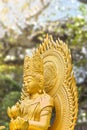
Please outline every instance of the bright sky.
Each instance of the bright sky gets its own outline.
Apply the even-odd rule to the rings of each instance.
[[[20,33],[20,29],[19,31],[18,26],[21,26],[19,27],[24,28],[26,24],[26,18],[33,15],[34,14],[39,10],[42,5],[41,4],[40,0],[0,0],[0,22],[2,22],[6,27],[9,31],[10,28],[18,32],[19,33]],[[50,6],[44,11],[43,11],[42,15],[39,16],[38,22],[37,23],[34,19],[32,22],[33,23],[39,24],[43,24],[45,22],[50,20],[51,21],[57,20],[62,18],[66,18],[70,16],[79,16],[80,14],[80,12],[78,10],[79,5],[80,5],[78,1],[76,0],[52,0]],[[44,0],[46,2],[50,0]],[[28,23],[30,22],[29,20]]]

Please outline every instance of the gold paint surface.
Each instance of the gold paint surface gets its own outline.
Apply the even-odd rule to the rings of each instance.
[[[10,130],[74,130],[74,129],[76,122],[78,110],[78,96],[77,92],[76,83],[73,72],[72,67],[70,51],[65,43],[59,39],[55,42],[52,37],[47,36],[44,40],[44,41],[40,46],[34,53],[32,57],[26,56],[24,60],[24,84],[21,95],[21,99],[15,105],[10,108],[8,106],[8,115],[11,119],[10,124],[9,123]],[[52,112],[53,108],[55,108],[55,117],[54,121],[51,125],[50,123],[51,119],[53,113]]]

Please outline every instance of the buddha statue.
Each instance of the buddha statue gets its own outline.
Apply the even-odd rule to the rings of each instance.
[[[10,108],[8,106],[8,115],[11,119],[9,125],[10,130],[74,130],[74,129],[76,122],[78,110],[78,97],[75,78],[74,77],[73,68],[72,70],[71,56],[70,51],[67,45],[62,41],[58,39],[58,40],[54,41],[52,37],[47,35],[47,36],[43,42],[40,46],[34,53],[32,57],[26,56],[24,60],[24,74],[23,81],[24,79],[24,84],[21,95],[21,99],[14,105]],[[54,114],[54,119],[51,123],[51,116]],[[54,112],[52,115],[52,113],[53,108],[55,111],[55,115]]]
[[[31,58],[27,56],[25,57],[24,66],[24,89],[26,90],[27,96],[23,99],[25,100],[21,100],[20,103],[18,102],[13,106],[10,108],[8,108],[8,114],[11,119],[10,126],[10,130],[47,130],[50,125],[50,121],[52,112],[53,104],[53,98],[46,93],[44,89],[44,85],[43,68],[43,61],[40,56],[41,55],[36,55]]]

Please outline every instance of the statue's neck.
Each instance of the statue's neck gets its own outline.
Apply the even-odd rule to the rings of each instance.
[[[41,95],[38,93],[34,93],[36,94],[31,94],[30,97],[30,99],[35,99],[39,97]]]

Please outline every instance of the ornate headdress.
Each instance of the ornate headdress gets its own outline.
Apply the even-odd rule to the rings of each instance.
[[[38,73],[42,75],[43,75],[43,61],[40,55],[41,54],[37,54],[33,55],[31,58],[28,56],[26,56],[24,60],[24,77],[25,77],[32,73]]]

